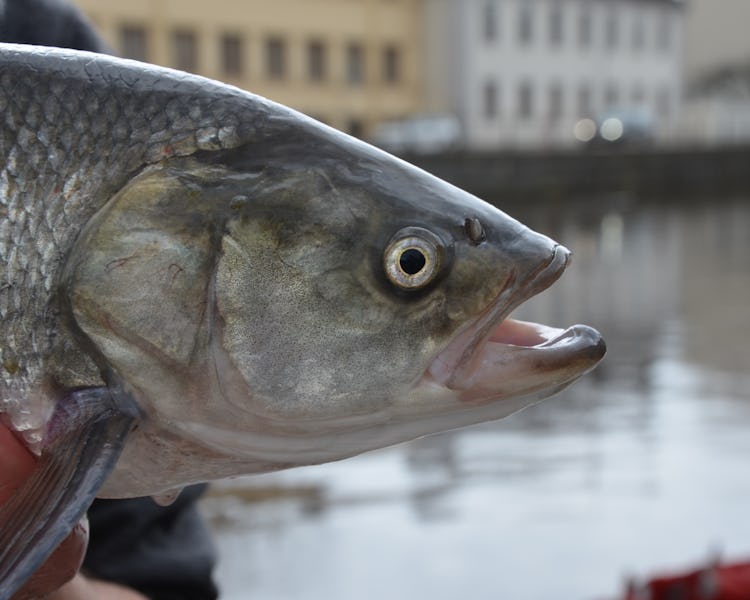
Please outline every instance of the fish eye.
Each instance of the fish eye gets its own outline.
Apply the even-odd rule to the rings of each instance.
[[[429,284],[439,272],[442,261],[443,248],[440,239],[433,233],[425,229],[417,227],[409,227],[401,230],[391,239],[385,250],[383,260],[384,269],[389,281],[400,289],[409,290],[418,290]]]

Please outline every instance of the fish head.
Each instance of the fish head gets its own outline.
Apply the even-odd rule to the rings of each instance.
[[[506,416],[555,392],[595,366],[605,352],[600,334],[582,325],[563,330],[508,319],[515,306],[554,283],[568,264],[570,253],[563,246],[531,230],[494,207],[390,155],[311,122],[293,135],[283,132],[261,144],[170,161],[139,174],[88,223],[71,258],[67,276],[73,318],[103,364],[127,384],[153,420],[220,453],[286,466],[324,462],[442,430]]]

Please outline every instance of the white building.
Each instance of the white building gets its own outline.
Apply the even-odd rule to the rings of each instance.
[[[686,142],[712,145],[747,144],[750,139],[750,37],[747,33],[747,26],[750,21],[750,2],[746,0],[690,0],[686,11],[684,52],[686,93],[679,125],[680,138]]]
[[[682,83],[681,73],[683,14],[682,4],[673,0],[425,0],[426,89],[431,112],[456,114],[462,126],[466,147],[477,149],[512,147],[534,148],[575,145],[574,127],[583,118],[601,121],[608,114],[624,115],[656,135],[668,130],[679,109]]]

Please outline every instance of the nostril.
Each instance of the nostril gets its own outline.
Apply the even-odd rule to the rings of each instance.
[[[473,244],[477,245],[486,240],[486,233],[479,219],[475,217],[465,219],[464,229],[468,238]]]

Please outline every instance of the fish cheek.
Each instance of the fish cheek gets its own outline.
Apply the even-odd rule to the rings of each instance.
[[[280,234],[278,224],[271,219],[258,218],[229,223],[216,274],[215,295],[222,347],[253,393],[253,398],[237,399],[258,415],[293,427],[307,419],[329,419],[377,413],[386,409],[395,391],[411,383],[416,365],[414,344],[423,343],[404,333],[393,302],[373,294],[366,281],[372,278],[366,257],[367,248],[353,243],[345,231],[328,226],[313,229],[309,217],[297,225],[293,235]]]

